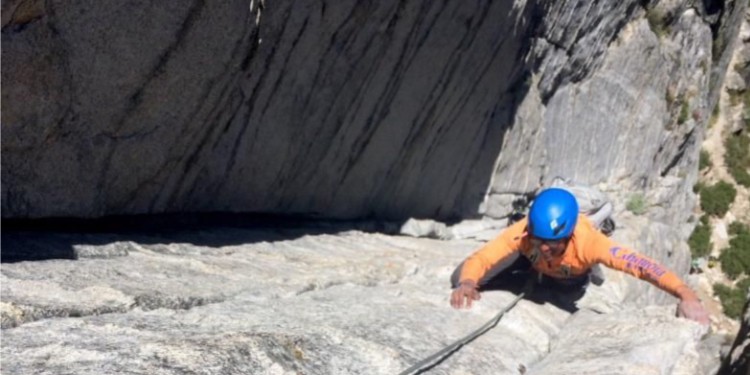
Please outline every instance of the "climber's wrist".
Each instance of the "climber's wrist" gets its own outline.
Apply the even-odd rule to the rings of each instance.
[[[473,289],[477,289],[477,285],[476,281],[468,279],[460,281],[458,287],[464,287]]]
[[[680,299],[682,301],[696,301],[700,302],[700,300],[693,290],[689,287],[687,285],[683,285],[679,287],[678,287],[676,291],[676,297]]]

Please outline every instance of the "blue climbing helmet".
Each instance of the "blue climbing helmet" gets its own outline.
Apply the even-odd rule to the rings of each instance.
[[[528,224],[531,235],[544,240],[557,240],[570,237],[573,233],[578,218],[579,208],[577,201],[573,194],[566,190],[558,188],[548,188],[539,193],[534,200],[530,208]]]

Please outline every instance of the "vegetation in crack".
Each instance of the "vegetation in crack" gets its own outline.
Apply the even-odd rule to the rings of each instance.
[[[50,306],[18,305],[14,304],[7,309],[3,309],[0,326],[3,329],[15,328],[24,324],[45,319],[58,318],[79,318],[114,313],[124,313],[132,309],[127,305],[109,306],[99,306],[91,308],[83,306],[58,307]]]
[[[687,101],[683,101],[681,106],[680,111],[677,122],[679,126],[680,125],[684,124],[687,120],[689,116],[690,108],[689,110],[689,105]]]
[[[143,294],[135,297],[135,301],[132,307],[139,307],[145,310],[153,310],[163,308],[175,310],[188,310],[192,308],[215,303],[220,303],[224,301],[224,297],[218,296],[208,297],[186,296],[174,296],[159,294]]]
[[[641,215],[645,213],[647,209],[647,203],[645,198],[642,193],[636,193],[631,195],[626,204],[626,209],[636,215]]]
[[[646,8],[646,18],[652,31],[660,38],[664,38],[670,35],[672,31],[670,26],[673,20],[674,16],[671,14],[662,10],[657,7]]]

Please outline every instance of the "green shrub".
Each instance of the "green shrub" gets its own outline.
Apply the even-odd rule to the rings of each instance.
[[[658,37],[662,38],[668,35],[670,31],[668,23],[669,21],[666,16],[663,12],[653,8],[648,10],[647,9],[646,17],[648,22],[651,29]]]
[[[701,207],[706,214],[723,217],[729,209],[736,196],[736,189],[730,184],[725,181],[720,181],[713,185],[704,187],[700,189],[700,201]]]
[[[646,212],[646,202],[644,197],[642,193],[637,193],[632,195],[626,204],[626,209],[630,211],[636,215],[641,215]]]
[[[706,226],[709,225],[709,217],[706,215],[702,215],[699,220],[699,223]]]
[[[742,261],[737,253],[729,251],[729,249],[724,249],[721,254],[719,258],[721,263],[723,272],[731,279],[733,280],[742,274],[745,267],[746,266],[741,263]]]
[[[743,273],[750,276],[750,229],[745,225],[738,222],[733,222],[729,228],[729,232],[732,237],[729,242],[729,247],[723,250],[719,259],[721,263],[723,272],[731,279],[735,279]]]
[[[729,172],[738,184],[748,187],[750,187],[750,173],[747,172],[750,170],[750,137],[746,134],[741,133],[737,134],[729,135],[725,141],[725,147],[726,151],[725,158],[725,163]]]
[[[678,124],[684,124],[687,119],[688,119],[689,113],[689,105],[686,99],[682,104],[678,118]]]
[[[707,168],[710,168],[712,165],[708,151],[704,150],[701,150],[699,156],[699,170],[703,170]]]
[[[735,319],[739,319],[743,311],[744,306],[746,302],[747,291],[750,286],[750,278],[746,278],[738,283],[736,287],[730,287],[720,284],[714,284],[714,294],[720,298],[725,315]]]
[[[701,219],[701,221],[694,229],[688,240],[688,243],[691,250],[692,258],[698,258],[706,256],[709,254],[712,246],[710,239],[711,233],[711,228],[708,222],[708,218],[705,214]]]
[[[735,221],[730,224],[728,229],[728,233],[733,236],[746,236],[750,230],[747,225],[737,221]]]
[[[697,194],[701,192],[705,187],[705,183],[698,181],[693,187],[693,192]]]

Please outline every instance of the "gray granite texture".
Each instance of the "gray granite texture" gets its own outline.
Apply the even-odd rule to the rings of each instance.
[[[73,258],[4,263],[0,272],[3,374],[389,374],[396,374],[481,326],[515,298],[518,291],[511,288],[485,291],[481,300],[471,310],[455,310],[449,306],[449,276],[460,260],[482,243],[471,239],[441,240],[369,233],[353,230],[323,232],[235,228],[216,229],[165,234],[116,234],[97,244],[98,235],[36,235],[36,246],[68,247]],[[712,353],[699,351],[703,328],[697,323],[674,317],[674,301],[638,303],[627,297],[640,293],[615,272],[607,272],[607,280],[600,286],[591,286],[580,300],[539,290],[523,299],[501,319],[497,326],[433,367],[430,374],[518,374],[521,368],[529,374],[701,374],[701,363],[719,363]],[[3,248],[23,251],[30,235],[5,235]]]
[[[732,48],[745,2],[640,1],[380,1],[294,2],[290,1],[142,2],[3,0],[2,13],[2,218],[73,217],[203,211],[264,212],[342,218],[429,218],[447,220],[479,216],[502,217],[508,213],[502,202],[530,193],[559,174],[588,183],[605,182],[631,189],[650,189],[663,185],[662,177],[681,178],[675,208],[683,209],[695,179],[699,144]],[[674,211],[669,216],[681,221],[684,215]]]

